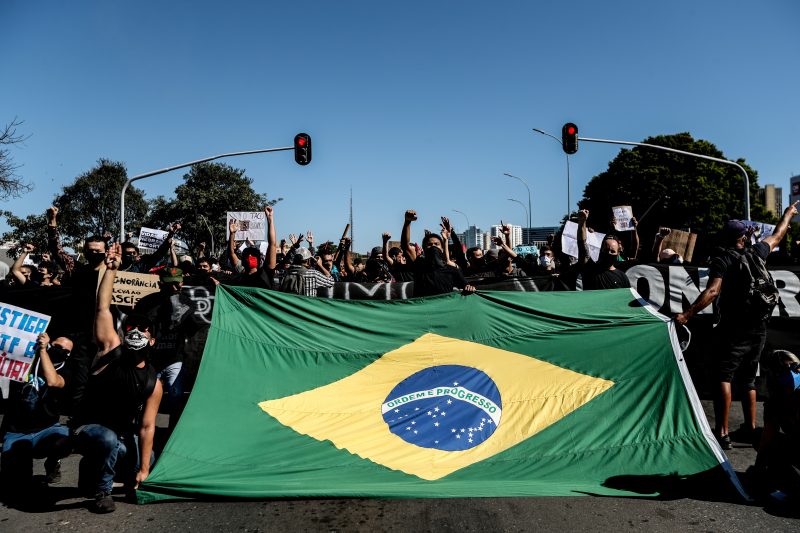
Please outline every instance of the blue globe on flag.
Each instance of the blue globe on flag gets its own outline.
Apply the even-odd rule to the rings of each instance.
[[[431,448],[446,451],[461,451],[476,447],[488,439],[494,432],[500,423],[502,408],[500,392],[492,379],[485,373],[475,368],[458,365],[441,365],[427,368],[408,377],[395,386],[381,406],[382,415],[391,432],[410,444],[425,448]]]

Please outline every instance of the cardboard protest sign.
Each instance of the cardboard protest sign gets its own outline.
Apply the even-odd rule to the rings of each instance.
[[[562,235],[562,249],[564,253],[574,257],[578,257],[578,245],[577,238],[578,224],[572,221],[566,221]],[[598,232],[587,232],[587,243],[589,247],[590,256],[593,261],[597,261],[599,257],[599,253],[605,234]]]
[[[266,240],[266,221],[264,212],[227,212],[227,227],[233,220],[237,221],[239,228],[235,235],[236,240],[241,240],[262,241]]]
[[[617,231],[631,231],[635,229],[631,222],[633,215],[631,206],[617,206],[612,208],[614,220],[614,226]]]
[[[142,227],[140,231],[138,246],[142,254],[151,254],[155,252],[163,242],[168,234],[167,231]]]
[[[697,234],[687,232],[680,230],[672,229],[670,233],[663,241],[662,250],[667,249],[672,249],[682,257],[687,262],[692,260],[693,250],[696,242]]]
[[[46,331],[51,317],[47,315],[0,302],[0,376],[16,381],[24,381],[35,354],[38,334]]]
[[[144,274],[118,271],[113,285],[112,304],[132,307],[136,305],[141,298],[148,295],[159,291],[158,281],[159,277],[153,274]]]

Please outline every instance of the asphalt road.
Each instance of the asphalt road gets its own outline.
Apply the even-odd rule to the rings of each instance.
[[[792,515],[784,508],[744,502],[723,482],[670,485],[662,490],[661,498],[569,497],[453,499],[307,499],[252,501],[192,501],[154,504],[141,506],[124,502],[120,492],[116,512],[108,515],[97,515],[86,510],[87,501],[79,496],[76,490],[78,457],[73,456],[62,461],[63,480],[50,488],[57,501],[55,509],[45,512],[27,512],[0,507],[0,532],[55,531],[103,532],[184,531],[250,532],[263,531],[434,531],[438,532],[563,530],[570,531],[645,530],[657,532],[696,531],[745,532],[800,531],[800,510]],[[755,461],[755,451],[747,445],[735,443],[728,456],[735,470],[741,474]],[[741,424],[741,408],[735,404],[732,410],[732,429]],[[709,419],[713,417],[710,401],[703,401]],[[43,467],[40,461],[36,473],[43,474]],[[159,426],[165,425],[160,416]]]

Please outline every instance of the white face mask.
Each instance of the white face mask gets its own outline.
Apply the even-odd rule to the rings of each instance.
[[[149,338],[143,332],[138,329],[132,329],[125,334],[124,341],[124,346],[129,349],[134,350],[140,350],[146,347],[149,342]]]
[[[544,267],[548,267],[551,266],[552,262],[552,258],[548,256],[540,256],[539,261],[540,265]]]

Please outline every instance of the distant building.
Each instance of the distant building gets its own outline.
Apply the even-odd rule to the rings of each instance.
[[[522,226],[520,226],[509,224],[510,230],[510,241],[511,239],[510,247],[515,247],[523,244]],[[499,236],[502,234],[500,225],[493,225],[488,233],[490,241],[489,249],[495,249],[498,247],[493,243],[491,243],[491,238]]]
[[[558,226],[548,226],[544,227],[523,228],[523,238],[524,244],[536,245],[538,246],[541,244],[546,243],[548,236],[552,234],[554,235],[558,232],[559,228]]]
[[[459,235],[460,240],[467,248],[476,247],[483,247],[483,233],[480,229],[473,225],[469,227],[466,231],[460,234]]]
[[[780,217],[783,211],[782,202],[782,188],[776,187],[772,184],[768,184],[759,189],[759,198],[768,212],[772,213],[775,217]],[[795,177],[799,180],[800,180],[800,177]]]

